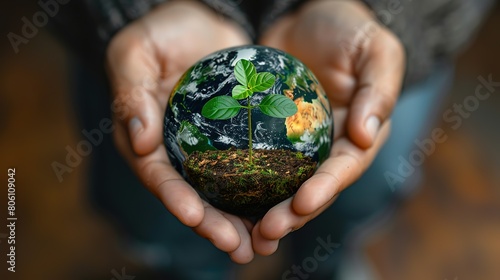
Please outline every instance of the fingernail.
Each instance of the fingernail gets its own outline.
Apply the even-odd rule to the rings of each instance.
[[[380,121],[378,117],[374,116],[370,116],[367,120],[365,124],[366,129],[372,138],[372,141],[374,141],[379,130],[380,126]]]
[[[143,129],[143,125],[141,121],[138,117],[133,117],[129,122],[129,133],[131,138],[134,139],[141,133]]]

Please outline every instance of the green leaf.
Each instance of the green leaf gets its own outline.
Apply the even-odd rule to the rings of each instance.
[[[201,114],[206,118],[214,120],[222,120],[229,119],[237,115],[241,107],[237,100],[229,96],[219,96],[210,100],[203,106]]]
[[[249,81],[248,88],[253,92],[261,92],[266,90],[272,87],[272,86],[275,82],[275,76],[268,72],[261,72],[251,77]]]
[[[289,117],[295,114],[298,110],[296,104],[289,98],[283,95],[275,94],[270,94],[265,96],[259,106],[260,110],[265,114],[272,117],[280,118],[284,118]]]
[[[232,97],[235,99],[239,100],[244,99],[252,95],[253,93],[251,90],[242,85],[237,85],[233,88],[232,93]]]
[[[247,86],[250,79],[250,78],[256,74],[256,69],[252,62],[249,61],[244,59],[240,59],[236,64],[234,69],[234,73],[237,80],[240,84],[246,87]]]

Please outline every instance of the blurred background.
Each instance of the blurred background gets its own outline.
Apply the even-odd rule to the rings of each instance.
[[[88,158],[66,175],[64,181],[59,182],[50,165],[55,161],[64,162],[67,146],[74,147],[83,138],[76,119],[76,114],[70,105],[70,71],[73,58],[71,52],[50,33],[50,28],[40,28],[39,33],[26,44],[21,44],[19,54],[14,52],[6,36],[10,31],[18,32],[22,25],[21,18],[37,11],[36,5],[27,1],[11,1],[3,4],[0,19],[0,150],[1,181],[7,182],[7,168],[16,167],[17,263],[17,273],[6,273],[7,228],[0,226],[0,279],[73,279],[78,274],[80,279],[111,279],[124,268],[130,276],[141,269],[136,262],[123,254],[120,245],[120,236],[113,227],[91,208],[86,193]],[[404,203],[394,216],[370,232],[364,243],[363,250],[381,279],[453,279],[496,280],[500,278],[500,86],[488,99],[479,103],[479,107],[455,130],[440,117],[434,126],[445,130],[448,137],[425,162],[425,179],[413,196]],[[479,76],[486,78],[491,75],[493,81],[500,81],[500,9],[497,5],[483,25],[472,43],[457,59],[455,78],[450,97],[442,108],[442,114],[456,103],[460,104],[475,92]],[[269,258],[259,258],[248,266],[242,267],[247,279],[267,279],[262,276],[272,272],[279,274],[279,254]],[[7,194],[6,182],[0,194],[0,220],[5,222]]]

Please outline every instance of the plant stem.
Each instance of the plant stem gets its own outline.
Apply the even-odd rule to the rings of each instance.
[[[249,147],[249,160],[250,164],[253,164],[253,160],[252,147],[253,146],[252,139],[252,126],[251,113],[252,107],[250,103],[250,97],[247,97],[248,113],[248,129]]]

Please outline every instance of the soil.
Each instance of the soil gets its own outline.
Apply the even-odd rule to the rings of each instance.
[[[215,151],[195,152],[191,153],[184,163],[184,167],[187,173],[190,182],[205,198],[209,203],[218,208],[232,214],[253,218],[260,218],[273,206],[295,194],[298,189],[314,172],[316,168],[316,163],[313,159],[298,152],[283,150],[253,150],[253,163],[249,162],[248,150],[231,149],[223,151],[219,150]]]

